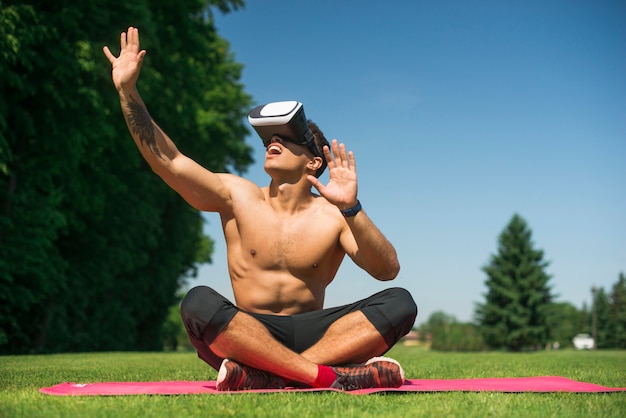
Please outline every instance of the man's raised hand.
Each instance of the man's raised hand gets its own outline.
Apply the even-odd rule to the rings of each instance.
[[[103,46],[103,52],[110,62],[112,66],[112,77],[115,87],[119,90],[126,88],[134,87],[140,72],[140,71],[146,51],[140,49],[138,29],[130,26],[126,32],[122,32],[120,36],[120,55],[116,58],[111,52],[107,46]]]
[[[319,192],[319,193],[331,203],[343,210],[351,207],[356,204],[358,187],[355,160],[353,152],[347,152],[344,143],[340,144],[334,138],[331,142],[332,150],[332,155],[328,146],[324,146],[324,155],[328,164],[329,174],[329,183],[325,186],[315,177],[311,175],[307,177],[310,182]]]

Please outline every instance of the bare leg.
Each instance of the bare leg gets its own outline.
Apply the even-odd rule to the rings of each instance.
[[[318,371],[317,364],[310,361],[279,343],[259,321],[247,314],[239,312],[233,318],[229,324],[214,340],[210,347],[213,352],[221,357],[228,358],[258,369],[266,371],[290,380],[311,384],[315,381]]]
[[[352,363],[362,363],[387,351],[389,347],[383,337],[362,312],[358,311],[344,316],[331,325],[322,338],[314,345],[302,353],[303,357],[315,364],[332,365],[338,365]]]

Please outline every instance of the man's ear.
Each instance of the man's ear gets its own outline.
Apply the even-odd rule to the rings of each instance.
[[[308,165],[307,163],[307,168],[311,169],[314,173],[323,165],[323,161],[321,157],[316,156],[312,158],[314,159],[309,160]]]

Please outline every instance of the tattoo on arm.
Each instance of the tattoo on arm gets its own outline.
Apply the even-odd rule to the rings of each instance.
[[[147,111],[147,109],[135,100],[131,98],[129,103],[127,104],[128,112],[128,122],[131,130],[139,139],[141,143],[147,145],[152,152],[158,157],[161,158],[161,153],[157,145],[155,135],[155,130],[150,116]]]

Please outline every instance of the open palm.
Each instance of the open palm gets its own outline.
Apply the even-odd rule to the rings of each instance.
[[[112,66],[112,78],[115,86],[118,90],[128,86],[134,86],[138,78],[146,51],[140,49],[139,35],[137,28],[129,27],[127,32],[122,32],[120,38],[120,44],[121,48],[119,57],[116,58],[111,52],[107,46],[103,47],[103,52],[110,62]]]
[[[337,140],[332,140],[332,154],[328,146],[324,147],[324,155],[328,164],[329,172],[329,181],[327,185],[323,185],[318,179],[313,176],[308,176],[308,179],[321,195],[331,203],[343,209],[353,206],[356,203],[358,187],[355,159],[353,152],[347,152],[344,144],[338,144]]]

